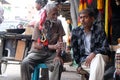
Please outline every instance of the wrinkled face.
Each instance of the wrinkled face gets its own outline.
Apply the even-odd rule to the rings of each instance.
[[[94,18],[89,16],[87,13],[85,14],[80,14],[80,23],[85,27],[90,27],[92,24],[94,20]]]
[[[36,3],[35,2],[35,6],[37,10],[40,10],[42,8],[40,4]]]
[[[51,10],[48,14],[48,19],[52,21],[53,22],[57,21],[58,13],[58,12],[57,8],[55,8]]]

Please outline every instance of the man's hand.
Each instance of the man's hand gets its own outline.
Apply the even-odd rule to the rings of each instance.
[[[86,58],[85,65],[89,67],[91,63],[92,59],[97,55],[94,53],[92,53]]]
[[[62,47],[61,42],[57,42],[54,47],[56,48],[54,49],[61,49]]]
[[[53,63],[57,61],[60,61],[63,65],[64,63],[61,57],[56,56],[53,61]]]

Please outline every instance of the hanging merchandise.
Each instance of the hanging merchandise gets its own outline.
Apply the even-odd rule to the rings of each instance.
[[[105,8],[104,4],[104,0],[97,0],[97,9],[99,13],[99,18],[100,16],[101,20],[103,19],[104,11],[104,6]]]
[[[106,0],[105,5],[105,31],[108,36],[108,0]]]
[[[92,4],[92,0],[87,0],[89,6],[90,5]]]
[[[88,1],[84,0],[80,0],[79,3],[79,11],[84,10],[82,9],[86,9],[87,6],[86,3]]]
[[[103,5],[104,1],[102,0],[97,0],[97,8],[98,10],[102,10],[104,6]]]
[[[111,18],[112,14],[110,5],[111,1],[112,0],[106,0],[105,5],[105,31],[108,37],[109,32],[108,34],[109,30],[109,29],[111,27],[110,23],[111,23]],[[108,25],[109,26],[110,26],[109,28]]]
[[[101,15],[101,20],[102,18],[102,17],[104,14],[104,0],[97,0],[97,9],[99,12],[100,17]]]

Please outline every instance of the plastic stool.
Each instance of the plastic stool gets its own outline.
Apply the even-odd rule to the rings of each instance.
[[[39,76],[40,72],[40,70],[39,72],[40,68],[48,68],[46,64],[42,63],[40,64],[37,66],[36,66],[32,75],[32,80],[39,80]]]

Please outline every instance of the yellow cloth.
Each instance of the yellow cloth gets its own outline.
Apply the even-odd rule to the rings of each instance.
[[[104,1],[106,1],[105,4],[105,31],[108,37],[108,20],[109,22],[108,17],[108,2],[110,1],[106,0]]]
[[[97,0],[97,9],[99,10],[103,9],[103,0]]]

